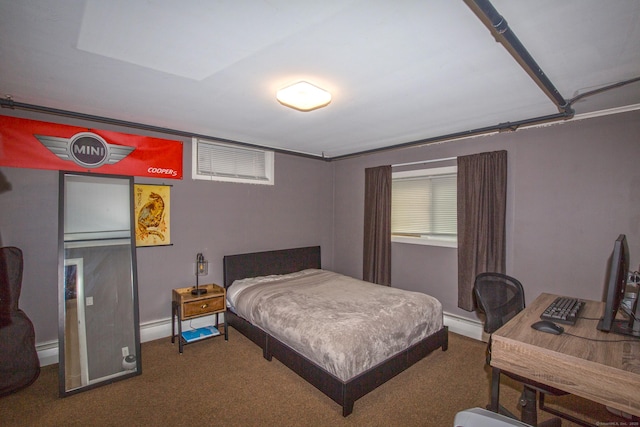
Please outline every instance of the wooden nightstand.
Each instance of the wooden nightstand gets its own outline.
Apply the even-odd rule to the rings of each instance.
[[[215,327],[218,328],[218,314],[226,312],[226,291],[224,288],[214,284],[200,285],[201,288],[207,289],[207,293],[200,295],[192,295],[193,287],[179,288],[172,290],[172,331],[171,342],[174,343],[177,335],[179,344],[179,353],[183,353],[183,346],[190,343],[197,342],[203,339],[212,338],[219,335],[209,336],[188,342],[184,338],[182,334],[182,321],[215,314]],[[228,340],[228,333],[226,316],[224,316],[224,327],[223,331],[225,340]],[[176,335],[175,330],[176,319],[177,320],[178,330]]]

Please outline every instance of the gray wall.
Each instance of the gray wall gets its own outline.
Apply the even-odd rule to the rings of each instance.
[[[640,259],[640,111],[573,122],[415,148],[391,151],[334,162],[335,174],[335,271],[362,278],[362,251],[364,188],[364,169],[368,167],[450,157],[503,149],[508,151],[507,253],[507,272],[522,280],[528,302],[541,293],[548,292],[600,300],[604,289],[606,264],[618,234],[625,233],[629,241],[632,269],[638,269]],[[392,248],[392,282],[395,287],[426,292],[440,299],[446,312],[473,319],[477,315],[457,308],[457,253],[455,249],[393,243]]]
[[[171,288],[192,285],[195,254],[201,251],[210,262],[210,274],[202,280],[221,283],[223,254],[321,244],[324,267],[357,277],[362,277],[362,256],[364,168],[504,149],[508,150],[507,271],[523,281],[529,302],[543,291],[601,299],[606,263],[618,233],[628,234],[632,265],[637,269],[640,259],[640,111],[622,114],[416,148],[396,150],[328,163],[289,155],[276,155],[276,186],[265,186],[191,181],[191,141],[184,139],[184,179],[164,182],[172,185],[172,246],[137,249],[141,323],[169,318]],[[0,168],[0,243],[21,247],[25,254],[25,270],[20,304],[35,324],[38,344],[57,339],[57,236],[58,174],[54,171]],[[393,282],[396,287],[427,292],[442,300],[445,311],[474,319],[476,315],[457,308],[457,257],[455,249],[399,244],[393,244]],[[56,117],[55,122],[133,133],[137,131]],[[6,111],[1,113],[46,121],[55,121],[48,116]],[[136,179],[145,183],[163,183],[152,179]],[[168,135],[145,133],[151,136],[178,139]]]
[[[158,180],[136,177],[136,183],[171,184],[171,230],[172,246],[137,248],[140,319],[141,323],[170,318],[171,289],[195,285],[194,266],[196,254],[201,251],[209,262],[209,275],[201,278],[201,283],[223,283],[222,258],[227,254],[321,244],[323,267],[332,268],[332,211],[332,169],[330,163],[295,156],[275,154],[275,186],[195,181],[191,179],[191,139],[184,139],[184,175],[182,180]],[[37,344],[56,340],[58,332],[57,285],[58,171],[12,168],[0,168],[0,243],[5,246],[17,246],[23,250],[25,266],[20,306],[34,322]],[[57,117],[17,112],[2,114],[117,131],[133,134],[138,133],[168,139],[181,139],[176,137]]]

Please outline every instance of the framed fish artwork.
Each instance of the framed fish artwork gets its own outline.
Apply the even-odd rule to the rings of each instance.
[[[170,226],[170,192],[171,186],[163,185],[135,184],[134,189],[135,228],[136,244],[137,247],[171,245]]]

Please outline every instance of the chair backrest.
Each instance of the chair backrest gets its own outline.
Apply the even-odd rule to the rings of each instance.
[[[522,284],[516,279],[507,275],[499,273],[487,272],[478,275],[475,280],[474,287],[474,292],[479,309],[485,314],[486,318],[484,328],[485,332],[491,334],[525,308],[525,298]]]

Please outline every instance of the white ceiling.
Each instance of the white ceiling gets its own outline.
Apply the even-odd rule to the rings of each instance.
[[[55,0],[0,0],[0,94],[20,107],[39,106],[307,154],[334,158],[491,126],[556,114],[560,111],[463,0]],[[565,99],[612,84],[640,76],[640,0],[492,0],[492,4]],[[275,98],[276,90],[299,80],[307,80],[331,92],[334,100],[326,107],[307,113],[284,107]],[[572,106],[577,114],[640,105],[640,82],[634,83],[580,100]]]

